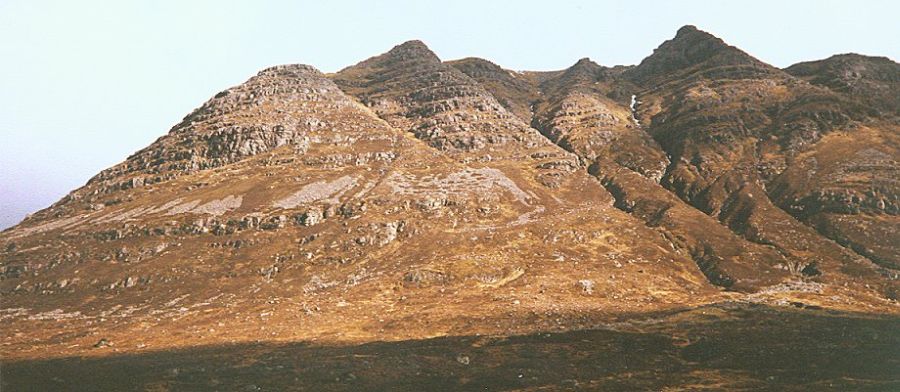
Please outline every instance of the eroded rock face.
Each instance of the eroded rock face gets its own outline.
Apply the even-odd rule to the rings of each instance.
[[[353,123],[354,110],[347,110],[354,102],[343,94],[335,85],[315,68],[304,65],[284,65],[265,69],[245,83],[221,92],[186,117],[165,136],[149,147],[134,154],[125,162],[102,172],[90,181],[108,183],[135,173],[145,173],[144,177],[128,179],[123,184],[125,189],[166,180],[182,173],[218,167],[283,146],[287,146],[300,155],[313,144],[334,141],[328,139],[344,137],[347,141],[350,135],[343,135],[361,123]]]
[[[710,79],[727,78],[733,79],[754,78],[778,72],[774,68],[756,59],[739,49],[729,45],[718,38],[693,26],[684,26],[678,30],[674,39],[665,42],[656,49],[636,67],[626,72],[626,78],[642,86],[657,86],[672,82],[704,78]]]
[[[510,156],[519,148],[533,149],[547,146],[549,142],[505,108],[475,80],[451,66],[443,63],[426,47],[419,41],[410,41],[394,48],[386,54],[372,58],[338,72],[334,78],[335,82],[349,93],[355,96],[394,126],[409,130],[420,139],[440,150],[469,152],[489,149],[492,155]]]
[[[582,314],[635,313],[728,300],[787,303],[799,296],[818,305],[850,309],[896,311],[898,220],[897,118],[886,108],[870,110],[857,98],[871,91],[889,95],[894,66],[879,60],[833,60],[778,70],[696,28],[686,27],[636,67],[605,67],[584,58],[564,71],[516,73],[484,60],[471,58],[444,63],[421,42],[411,41],[329,76],[303,64],[273,67],[213,97],[160,139],[0,236],[0,324],[5,330],[36,331],[31,335],[7,335],[2,342],[17,357],[80,353],[100,335],[122,347],[164,348],[184,343],[168,331],[190,331],[194,344],[217,344],[276,335],[278,339],[391,340],[450,334],[504,334],[588,325],[590,320],[567,317]],[[92,332],[87,335],[70,334],[75,327]]]
[[[539,99],[539,91],[534,84],[532,78],[524,72],[513,71],[504,69],[498,65],[479,58],[468,58],[460,60],[447,62],[447,64],[457,69],[482,85],[496,98],[499,103],[526,123],[530,123],[533,115],[532,103]]]
[[[764,63],[705,32],[688,25],[636,67],[604,68],[585,58],[563,72],[532,76],[532,87],[539,92],[532,101],[532,126],[562,147],[579,155],[617,198],[616,205],[629,212],[655,205],[657,213],[639,213],[650,225],[659,225],[663,216],[683,216],[681,222],[661,230],[676,231],[690,242],[708,244],[707,253],[733,253],[726,249],[746,241],[777,249],[779,253],[761,258],[791,270],[820,258],[833,268],[850,268],[858,273],[867,262],[860,255],[888,267],[896,253],[885,243],[898,240],[892,210],[897,176],[894,162],[884,156],[898,153],[890,147],[838,152],[833,141],[854,137],[866,144],[882,146],[896,134],[895,119],[862,104],[858,97],[867,87],[870,94],[884,93],[898,75],[890,61],[859,56],[842,56],[780,70]],[[473,72],[485,85],[503,95],[526,99],[525,88],[509,89],[502,73]],[[889,240],[867,240],[859,234],[860,227],[876,225]],[[718,242],[708,224],[695,226],[687,221],[714,223],[716,219],[728,226]],[[663,189],[643,183],[621,171],[622,167],[661,184]],[[781,228],[792,227],[790,235],[778,235],[763,222],[779,222]],[[829,156],[820,170],[812,154],[820,150]],[[844,244],[846,249],[834,248],[824,236]],[[712,216],[713,220],[698,219],[697,210]],[[875,213],[882,218],[862,221],[864,215]],[[809,257],[808,249],[817,248],[817,257]],[[855,97],[847,84],[857,85]],[[791,76],[800,76],[814,83],[806,83]],[[631,103],[622,98],[631,93]]]
[[[656,182],[660,182],[669,163],[668,157],[634,117],[634,109],[637,102],[634,94],[627,94],[638,90],[634,85],[622,80],[623,69],[602,67],[587,59],[582,59],[557,77],[549,78],[540,85],[544,99],[535,104],[537,114],[532,122],[533,126],[543,132],[547,137],[566,149],[574,152],[588,162],[600,160],[627,167]],[[623,105],[625,99],[630,99],[628,106]]]
[[[790,74],[803,79],[815,85],[823,86],[840,93],[846,94],[859,101],[864,102],[873,109],[881,111],[880,115],[900,115],[900,64],[896,63],[885,57],[873,57],[850,53],[846,54],[836,55],[823,60],[798,63],[785,69]]]

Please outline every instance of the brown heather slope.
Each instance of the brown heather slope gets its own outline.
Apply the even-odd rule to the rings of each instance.
[[[309,371],[312,389],[341,389],[330,383],[391,376],[369,387],[410,389],[408,372],[341,363],[348,354],[370,359],[368,349],[306,349],[290,345],[299,341],[325,346],[373,342],[384,353],[414,352],[430,385],[564,388],[569,379],[518,384],[497,372],[536,366],[547,352],[527,356],[528,344],[558,353],[559,358],[592,350],[578,343],[591,338],[613,351],[662,341],[662,351],[632,357],[634,384],[594,380],[585,388],[758,387],[763,375],[739,370],[760,362],[723,363],[721,352],[735,334],[752,337],[749,346],[793,347],[796,334],[835,345],[841,334],[827,332],[845,323],[889,330],[897,315],[898,200],[897,117],[858,98],[895,81],[892,66],[877,58],[877,72],[863,72],[856,61],[850,89],[832,82],[845,62],[776,69],[689,25],[635,67],[604,67],[586,59],[558,72],[512,72],[485,60],[470,58],[444,63],[420,41],[411,41],[329,76],[305,65],[277,66],[215,96],[152,144],[0,235],[0,324],[3,361],[13,361],[14,386],[54,366],[109,369],[104,356],[136,365],[172,360],[184,366],[159,380],[137,379],[142,388],[199,385],[217,389],[218,377],[197,375],[212,359],[189,359],[192,349],[233,363],[270,363],[265,351],[287,356],[329,355],[330,368]],[[454,366],[469,366],[458,354],[473,347],[499,366],[483,374],[436,367],[446,355]],[[763,327],[783,314],[798,323],[810,320],[828,326],[808,334],[789,325],[782,335],[768,335]],[[877,374],[852,373],[858,382],[886,386],[898,360],[889,355]],[[596,328],[624,333],[560,334],[557,346],[534,343],[545,333]],[[513,349],[474,337],[526,335]],[[867,334],[853,341],[863,358],[873,356]],[[827,376],[809,379],[784,378],[811,388]],[[701,331],[717,322],[726,327],[719,337]],[[823,313],[810,319],[785,305]],[[60,358],[76,356],[97,356],[96,362]],[[885,314],[885,321],[858,321]],[[657,373],[660,363],[678,363]],[[502,359],[514,353],[525,362]],[[434,354],[432,346],[454,351]],[[681,369],[692,373],[667,379]]]

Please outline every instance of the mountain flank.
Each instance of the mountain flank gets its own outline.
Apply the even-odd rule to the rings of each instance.
[[[696,343],[703,340],[703,322],[737,328],[731,319],[776,320],[780,313],[791,320],[824,324],[821,331],[832,331],[831,317],[887,317],[887,326],[895,325],[900,294],[900,64],[883,57],[844,54],[778,69],[693,26],[685,26],[636,66],[604,66],[586,58],[556,72],[511,71],[482,58],[443,61],[421,41],[407,42],[328,76],[308,65],[284,65],[264,69],[244,83],[221,91],[153,143],[92,178],[47,209],[0,233],[0,324],[3,361],[14,361],[18,379],[60,357],[102,358],[117,352],[139,362],[149,353],[175,353],[172,360],[191,362],[184,352],[194,347],[246,347],[304,342],[336,346],[384,342],[383,350],[409,349],[426,358],[420,343],[437,337],[441,345],[498,350],[496,341],[454,337],[515,337],[528,342],[544,333],[564,333],[560,339],[589,339],[576,331],[616,330],[622,333],[661,333],[673,347],[657,358],[689,358],[695,363],[713,359]],[[728,388],[760,381],[761,374],[744,374],[750,381],[731,377],[718,367],[707,381],[716,379]],[[690,389],[704,382],[690,375],[670,384]],[[452,353],[453,366],[470,364],[466,354]],[[634,342],[619,335],[593,334],[590,338]],[[731,328],[709,339],[724,345]],[[816,385],[815,380],[792,380],[802,386]],[[167,379],[182,386],[178,372]]]

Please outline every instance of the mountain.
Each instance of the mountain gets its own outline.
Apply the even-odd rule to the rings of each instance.
[[[786,387],[812,386],[840,371],[854,374],[832,382],[850,388],[891,383],[898,357],[867,349],[868,336],[846,336],[847,325],[880,330],[885,346],[897,341],[900,252],[900,121],[896,107],[900,65],[886,58],[844,55],[778,69],[692,26],[686,26],[636,66],[602,66],[586,58],[559,72],[516,72],[477,57],[444,62],[421,41],[410,41],[330,75],[306,65],[276,65],[210,99],[155,142],[98,175],[56,203],[0,234],[0,287],[4,388],[31,386],[56,389],[88,370],[147,369],[127,380],[116,375],[84,385],[183,388],[200,385],[212,388],[234,370],[275,390],[299,381],[315,389],[473,387],[565,389],[569,379],[540,367],[549,363],[647,345],[646,354],[624,353],[636,376],[623,384],[599,373],[585,388],[738,387],[768,382],[763,372],[729,376],[728,367],[771,366],[790,374],[798,363],[822,361],[820,353],[797,348],[842,345],[862,358],[886,358],[883,368],[827,368],[813,378],[779,378]],[[720,350],[741,352],[755,346],[779,347],[756,362],[724,363]],[[328,357],[319,367],[285,358]],[[774,333],[758,326],[791,319]],[[297,378],[267,373],[288,366]]]
[[[873,57],[850,53],[833,56],[823,60],[799,63],[788,67],[785,71],[792,75],[803,79],[813,84],[826,87],[840,93],[845,94],[868,105],[895,115],[900,107],[900,65],[885,57]]]
[[[665,42],[656,49],[636,67],[628,71],[627,79],[646,87],[665,85],[667,82],[695,80],[703,78],[718,79],[722,78],[737,79],[760,77],[781,72],[777,69],[726,43],[717,37],[689,25],[679,29],[674,38]]]

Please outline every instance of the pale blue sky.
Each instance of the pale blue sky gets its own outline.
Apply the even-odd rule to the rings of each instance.
[[[128,155],[154,141],[187,114],[217,92],[246,80],[261,68],[280,63],[306,63],[325,71],[334,71],[386,50],[408,39],[423,39],[443,60],[472,56],[484,57],[513,70],[548,70],[565,68],[585,55],[604,65],[636,64],[684,24],[694,24],[778,67],[849,51],[900,59],[900,1],[577,1],[374,1],[170,1],[0,0],[0,228],[16,223],[29,212],[48,206],[101,170],[125,159]]]

